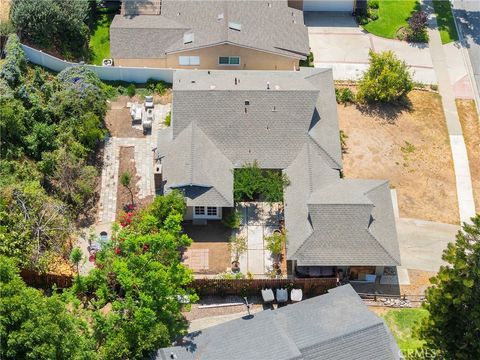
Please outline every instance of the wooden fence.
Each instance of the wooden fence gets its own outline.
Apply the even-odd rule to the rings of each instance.
[[[229,295],[237,295],[246,296],[259,295],[261,289],[268,288],[276,289],[279,288],[288,288],[286,289],[301,288],[306,296],[314,296],[324,294],[330,289],[336,286],[336,278],[310,278],[288,279],[231,279],[206,279],[196,279],[191,283],[191,287],[201,296],[206,295],[218,295],[222,296]]]
[[[64,275],[46,274],[40,274],[30,270],[22,270],[20,274],[25,283],[30,286],[37,288],[50,288],[54,285],[58,288],[67,288],[71,286],[73,278],[69,276]]]

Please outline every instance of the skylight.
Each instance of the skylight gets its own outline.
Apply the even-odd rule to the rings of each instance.
[[[194,40],[194,33],[185,33],[183,37],[183,40],[184,44],[188,44],[193,42]]]
[[[229,29],[235,30],[237,31],[241,31],[241,24],[239,23],[233,22],[229,22]]]

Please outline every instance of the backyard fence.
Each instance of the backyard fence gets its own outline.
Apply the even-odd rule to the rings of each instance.
[[[47,274],[40,274],[36,272],[29,270],[22,270],[20,274],[25,283],[30,286],[37,288],[50,288],[54,285],[58,288],[67,288],[71,286],[73,278],[70,276],[65,275]]]
[[[85,66],[97,74],[100,79],[108,81],[121,81],[139,83],[146,83],[148,79],[162,80],[169,83],[173,83],[173,75],[175,69],[138,67],[122,67],[118,66],[108,67],[86,64]],[[60,72],[66,68],[79,65],[81,64],[66,61],[45,53],[28,46],[21,44],[28,60],[33,63],[44,67],[56,72]]]
[[[284,288],[290,289],[295,288],[300,288],[306,296],[315,296],[324,294],[330,289],[335,287],[337,282],[336,278],[312,278],[290,279],[208,279],[195,279],[190,285],[200,296],[209,295],[217,295],[221,296],[230,295],[237,295],[246,296],[259,295],[261,290],[265,288],[273,288],[271,289]]]

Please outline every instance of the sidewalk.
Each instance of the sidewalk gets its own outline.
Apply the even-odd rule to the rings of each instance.
[[[449,71],[449,64],[441,40],[435,16],[432,12],[432,7],[430,2],[426,2],[423,6],[429,17],[428,23],[429,45],[433,66],[437,78],[449,134],[456,181],[457,196],[458,200],[460,217],[460,222],[469,222],[471,217],[475,215],[475,209],[470,171],[468,159],[461,126],[456,106],[454,88],[451,82]]]

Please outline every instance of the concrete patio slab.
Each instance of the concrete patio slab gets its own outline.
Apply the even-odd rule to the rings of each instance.
[[[247,230],[248,248],[248,249],[252,249],[263,250],[264,246],[263,233],[263,226],[256,225],[254,226],[248,226]]]
[[[263,249],[261,250],[250,249],[247,251],[248,257],[248,272],[249,272],[255,275],[261,275],[265,273],[264,251]]]

